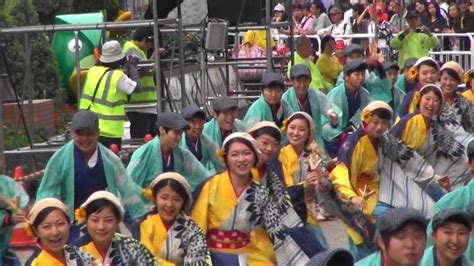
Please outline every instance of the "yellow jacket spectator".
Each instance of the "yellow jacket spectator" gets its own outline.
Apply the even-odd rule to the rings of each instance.
[[[317,68],[321,74],[322,78],[323,78],[326,91],[328,91],[333,88],[338,76],[342,71],[342,66],[339,62],[338,58],[334,54],[336,47],[336,43],[334,38],[330,35],[326,35],[321,41],[321,48],[322,52],[319,58],[316,63]]]

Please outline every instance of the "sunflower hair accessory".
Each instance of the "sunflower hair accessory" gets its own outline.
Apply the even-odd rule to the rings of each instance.
[[[24,229],[28,236],[32,237],[36,237],[36,236],[33,230],[32,225],[28,223],[24,223],[23,226]]]
[[[362,121],[363,121],[367,123],[371,121],[372,117],[372,112],[368,110],[364,110],[364,111],[362,115]]]
[[[151,188],[144,188],[143,191],[143,195],[148,199],[152,201],[153,201],[153,192]]]
[[[464,74],[463,79],[463,80],[466,85],[469,81],[470,77],[471,76],[469,72],[468,72]]]
[[[80,207],[81,208],[76,209],[74,214],[75,216],[75,218],[79,224],[81,224],[85,222],[86,218],[86,210],[84,208]]]
[[[286,132],[287,128],[287,126],[288,120],[286,119],[284,119],[282,123],[282,125],[280,129],[282,132]]]
[[[407,76],[408,74],[407,79],[413,81],[414,81],[418,75],[418,71],[416,67],[412,66],[408,71]]]
[[[219,148],[216,150],[216,154],[219,159],[223,162],[224,160],[224,156],[223,152],[221,148]]]

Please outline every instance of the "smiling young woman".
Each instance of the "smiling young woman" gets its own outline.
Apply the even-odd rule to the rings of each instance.
[[[28,230],[37,238],[38,244],[25,265],[84,265],[92,263],[92,257],[88,254],[79,250],[74,246],[66,245],[69,235],[69,230],[71,223],[66,205],[57,199],[53,198],[46,198],[39,201],[34,205],[29,214],[27,226]]]
[[[104,265],[158,265],[151,252],[136,240],[117,233],[118,227],[124,218],[124,210],[118,198],[112,193],[105,191],[99,191],[92,194],[76,211],[76,218],[79,218],[78,223],[86,223],[87,229],[84,235],[73,242],[83,250],[91,254],[94,260]]]
[[[173,172],[168,172],[160,175],[153,180],[149,188],[145,190],[146,194],[155,203],[155,208],[136,223],[134,225],[132,231],[136,239],[139,239],[142,244],[150,250],[157,259],[159,263],[165,265],[169,263],[189,265],[212,265],[206,240],[200,228],[189,216],[185,214],[185,209],[188,209],[192,203],[192,196],[190,186],[184,177],[177,173]]]

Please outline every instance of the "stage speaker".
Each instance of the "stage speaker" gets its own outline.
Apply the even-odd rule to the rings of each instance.
[[[228,23],[226,22],[209,22],[207,26],[206,36],[205,43],[205,48],[208,50],[219,50],[221,51],[225,49],[226,45],[228,29]]]
[[[242,6],[245,3],[244,9],[239,23],[252,23],[261,24],[262,4],[262,0],[221,0],[207,0],[208,10],[208,17],[211,19],[221,19],[229,21],[230,25],[232,26],[236,25]]]

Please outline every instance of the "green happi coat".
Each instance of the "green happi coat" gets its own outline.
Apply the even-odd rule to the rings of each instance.
[[[433,245],[432,247],[427,248],[424,252],[424,253],[423,257],[421,261],[421,265],[436,265],[435,262],[434,258],[434,254],[435,250]],[[460,266],[471,266],[474,264],[465,256],[467,255],[463,255],[461,258],[461,262]],[[466,254],[468,254],[467,252],[466,250]],[[458,265],[457,263],[456,266]]]
[[[339,124],[337,128],[332,128],[327,118],[322,116],[322,136],[326,141],[330,141],[341,134],[350,121],[354,126],[358,126],[360,123],[361,112],[363,108],[372,101],[369,92],[363,87],[359,87],[358,92],[360,93],[361,105],[359,109],[352,117],[348,117],[349,115],[349,111],[348,102],[346,94],[346,89],[344,84],[341,84],[329,92],[327,96],[328,100],[332,102],[336,106],[340,109]]]
[[[217,157],[216,151],[218,147],[207,135],[201,134],[200,139],[200,143],[201,147],[202,157],[200,161],[211,173],[211,175],[224,171],[225,167],[222,161]],[[181,138],[179,146],[183,149],[190,151],[186,143],[186,134],[187,133],[183,132]]]
[[[317,143],[319,147],[324,148],[324,144],[322,136],[322,116],[326,116],[328,110],[332,109],[337,112],[338,112],[338,116],[342,115],[339,109],[334,107],[332,103],[328,100],[326,95],[316,90],[308,89],[308,101],[310,105],[311,113],[312,118],[315,124],[315,134],[313,134],[313,138]],[[301,111],[297,98],[296,99],[295,89],[292,87],[282,95],[282,100],[289,104],[291,108],[295,111]]]
[[[70,141],[54,154],[49,161],[46,167],[45,172],[38,190],[36,200],[52,197],[59,199],[67,205],[70,212],[71,217],[74,217],[74,176],[74,142]],[[146,201],[142,196],[142,191],[140,187],[135,184],[127,173],[119,157],[104,146],[99,143],[97,145],[103,160],[103,164],[108,190],[119,198],[125,209],[129,213],[132,218],[140,217],[146,213]]]
[[[265,101],[263,96],[260,96],[249,108],[244,118],[244,122],[248,128],[252,127],[255,124],[262,121],[271,121],[275,122],[272,115],[272,111],[269,104]],[[285,120],[292,115],[294,111],[288,103],[282,100],[281,105],[283,116],[283,120]]]
[[[148,187],[153,180],[159,175],[163,173],[163,162],[160,143],[158,136],[151,141],[143,145],[133,153],[132,157],[128,166],[127,170],[133,181],[142,187]],[[174,161],[174,171],[184,176],[193,190],[199,184],[206,178],[210,176],[209,172],[196,158],[191,152],[178,146],[172,150]]]
[[[223,141],[222,134],[220,127],[216,119],[214,118],[208,122],[204,124],[203,135],[205,135],[211,139],[215,145],[219,148],[221,147]],[[232,132],[244,132],[246,131],[246,127],[244,123],[240,120],[239,119],[235,119],[235,120],[232,127]]]

